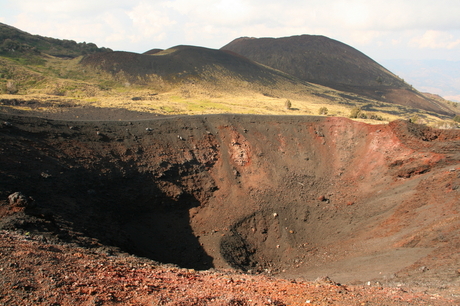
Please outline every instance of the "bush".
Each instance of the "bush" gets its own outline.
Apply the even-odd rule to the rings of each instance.
[[[328,113],[328,108],[326,107],[321,107],[319,110],[319,115],[327,115]]]
[[[286,109],[290,110],[292,105],[290,100],[289,99],[285,101],[285,105]]]
[[[353,107],[350,113],[349,118],[361,118],[360,116],[362,113],[362,111],[360,107],[355,106],[354,109]]]
[[[412,116],[409,120],[409,122],[416,123],[418,123],[420,119],[421,118],[417,115]]]
[[[8,94],[15,94],[19,91],[18,90],[16,83],[10,80],[8,80],[6,84],[6,90]]]
[[[382,116],[372,113],[371,113],[368,115],[369,119],[382,121],[384,120]]]
[[[453,119],[453,121],[458,122],[460,123],[460,115],[456,115]]]
[[[360,112],[358,116],[358,118],[363,119],[368,119],[368,117],[366,113],[362,112]]]

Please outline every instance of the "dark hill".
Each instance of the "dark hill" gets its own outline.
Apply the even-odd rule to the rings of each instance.
[[[361,52],[347,45],[335,40],[322,36],[304,35],[280,38],[238,38],[220,49],[228,50],[242,55],[252,60],[290,74],[306,81],[327,86],[336,89],[352,92],[379,100],[418,108],[445,114],[453,113],[443,105],[425,97],[392,73]]]
[[[143,53],[143,54],[148,55],[152,55],[160,52],[164,50],[162,49],[155,48],[153,49],[152,49]]]
[[[224,51],[192,46],[178,46],[151,54],[141,54],[126,52],[115,52],[91,54],[82,59],[81,64],[104,70],[114,75],[121,74],[132,82],[136,82],[149,80],[153,76],[157,76],[167,81],[176,82],[187,80],[201,80],[219,83],[225,83],[225,79],[236,79],[267,85],[274,85],[279,79],[302,83],[306,83],[282,72],[257,63],[239,55]]]
[[[98,48],[96,44],[83,42],[82,43],[78,43],[72,40],[63,40],[35,35],[33,35],[6,24],[0,23],[0,54],[2,55],[17,56],[23,54],[36,54],[43,53],[58,57],[74,58],[82,55],[100,52],[112,51],[107,48]]]

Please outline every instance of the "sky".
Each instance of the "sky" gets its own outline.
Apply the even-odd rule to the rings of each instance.
[[[304,34],[323,35],[350,45],[379,62],[396,59],[460,61],[460,0],[285,0],[140,0],[0,0],[0,22],[10,25],[30,33],[49,37],[96,43],[100,47],[141,53],[154,48],[164,49],[178,45],[192,45],[218,49],[238,37],[281,37]]]

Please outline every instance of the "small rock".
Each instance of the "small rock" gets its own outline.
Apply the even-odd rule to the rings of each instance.
[[[52,177],[52,175],[46,172],[41,172],[41,176],[44,178],[48,178]]]
[[[325,201],[326,199],[327,198],[323,195],[321,196],[319,196],[318,199],[320,201]]]
[[[337,283],[332,280],[332,279],[327,276],[322,276],[324,277],[318,277],[315,281],[315,283],[319,284],[323,284],[336,285]]]
[[[14,207],[26,207],[29,203],[30,198],[26,197],[23,193],[19,192],[16,192],[8,196],[9,204]]]

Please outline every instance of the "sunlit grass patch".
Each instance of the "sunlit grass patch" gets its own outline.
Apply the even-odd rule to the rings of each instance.
[[[196,101],[188,101],[185,103],[188,111],[195,113],[205,112],[213,110],[214,111],[218,110],[222,112],[230,112],[232,109],[232,107],[222,102],[207,100],[198,100]]]

